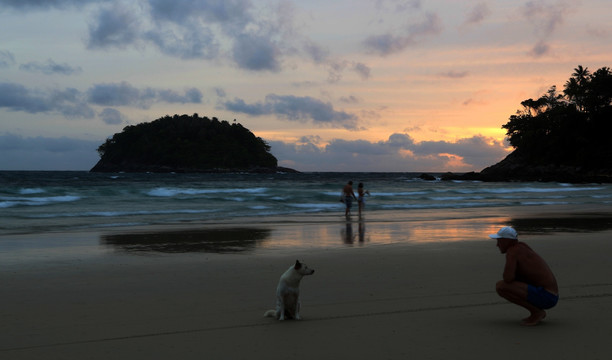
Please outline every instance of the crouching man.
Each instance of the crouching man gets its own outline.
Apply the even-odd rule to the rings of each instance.
[[[526,309],[530,312],[530,316],[522,320],[521,325],[532,326],[539,324],[546,316],[546,310],[555,306],[559,298],[556,278],[547,264],[539,255],[526,244],[518,241],[518,234],[512,227],[504,227],[496,233],[488,236],[497,240],[497,246],[502,254],[506,254],[506,261],[503,273],[503,280],[497,282],[496,291],[503,298]]]

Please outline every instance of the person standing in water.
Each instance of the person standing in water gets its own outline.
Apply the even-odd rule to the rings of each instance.
[[[359,183],[358,188],[358,197],[357,199],[358,203],[359,217],[363,216],[362,215],[362,212],[365,206],[365,194],[370,195],[369,191],[364,189],[364,185],[363,183]]]
[[[345,216],[349,217],[353,199],[357,199],[354,193],[352,185],[353,183],[352,181],[348,181],[348,182],[343,188],[341,201],[344,202],[345,206]]]

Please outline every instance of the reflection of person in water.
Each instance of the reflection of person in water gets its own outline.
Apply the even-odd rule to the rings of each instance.
[[[364,189],[364,185],[363,183],[359,183],[358,188],[358,195],[357,199],[358,203],[359,217],[361,217],[362,213],[363,208],[364,210],[365,204],[365,194],[370,195],[369,191]]]
[[[362,243],[364,242],[365,238],[365,225],[364,221],[360,220],[359,223],[358,233],[359,235],[359,242]]]
[[[341,232],[342,237],[345,244],[351,244],[355,241],[354,240],[355,237],[353,233],[352,222],[347,220],[345,228],[342,229]]]

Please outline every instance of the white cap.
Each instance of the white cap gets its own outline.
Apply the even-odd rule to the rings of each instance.
[[[511,228],[513,227],[505,226],[507,227],[503,227],[496,233],[498,234],[493,234],[489,235],[490,238],[495,239],[503,238],[508,239],[518,239],[518,235],[515,229]]]

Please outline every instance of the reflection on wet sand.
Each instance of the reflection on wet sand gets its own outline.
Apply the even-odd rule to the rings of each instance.
[[[193,252],[216,253],[235,253],[274,249],[287,249],[331,247],[346,245],[373,245],[402,243],[417,244],[488,240],[488,235],[497,232],[501,226],[509,225],[515,227],[521,236],[528,235],[551,234],[559,232],[587,232],[612,230],[612,217],[607,214],[600,215],[589,214],[584,216],[535,217],[527,218],[500,216],[485,216],[466,219],[458,218],[437,219],[429,220],[425,217],[418,219],[401,220],[373,219],[354,221],[328,222],[301,222],[272,224],[266,228],[246,227],[173,230],[166,230],[100,235],[100,245],[116,250],[131,253],[157,252],[162,253],[188,253]]]
[[[233,228],[229,229],[205,229],[170,231],[165,231],[103,235],[99,238],[102,245],[126,252],[150,252],[173,253],[203,252],[220,253],[234,253],[252,250],[266,240],[270,235],[271,230],[256,228]]]
[[[345,226],[341,230],[342,243],[346,244],[353,244],[356,238],[358,238],[358,243],[362,244],[366,241],[365,230],[365,221],[361,218],[358,223],[358,233],[356,236],[353,231],[353,225],[352,221],[346,221]]]
[[[520,233],[531,233],[536,234],[556,232],[588,232],[603,231],[612,229],[612,218],[608,215],[590,215],[588,216],[565,217],[557,218],[529,218],[513,219],[508,222],[508,225],[513,226]]]

